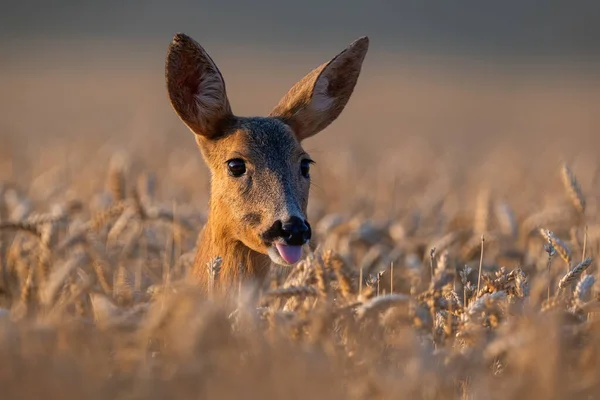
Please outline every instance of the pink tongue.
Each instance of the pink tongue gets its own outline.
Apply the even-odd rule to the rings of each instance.
[[[287,263],[292,264],[296,263],[301,257],[302,253],[302,246],[290,246],[277,243],[276,246],[278,251],[281,256]]]

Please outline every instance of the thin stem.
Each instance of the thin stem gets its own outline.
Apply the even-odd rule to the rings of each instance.
[[[361,266],[359,274],[359,297],[362,293],[362,289],[363,273],[363,269]]]
[[[483,234],[481,237],[481,248],[480,259],[478,277],[477,290],[477,294],[478,294],[480,289],[480,285],[482,270],[483,259],[484,251],[484,243],[485,239]]]
[[[582,260],[585,260],[587,243],[588,230],[588,226],[586,225],[585,225],[584,234],[584,240],[582,254]]]
[[[543,247],[548,254],[547,270],[548,278],[547,298],[549,301],[550,297],[550,294],[551,278],[550,274],[551,270],[551,264],[553,257],[555,253],[555,250],[552,244],[549,242],[548,244]]]
[[[552,258],[550,255],[548,258],[547,268],[548,278],[547,297],[548,302],[550,299],[550,288],[551,284],[550,279],[550,271]]]
[[[394,269],[394,264],[392,260],[390,271],[391,271],[390,278],[390,294],[393,294],[393,277],[394,277],[393,273]]]
[[[436,248],[435,247],[430,250],[430,265],[431,279],[432,283],[434,279],[434,272],[435,274],[434,268],[435,270],[434,265]]]

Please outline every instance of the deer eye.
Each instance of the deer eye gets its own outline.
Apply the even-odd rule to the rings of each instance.
[[[232,159],[227,162],[227,164],[228,170],[230,175],[234,177],[239,177],[245,174],[246,170],[245,162],[241,159]]]
[[[308,178],[310,177],[310,164],[314,163],[313,162],[312,160],[307,159],[303,159],[301,162],[300,170],[303,177]]]

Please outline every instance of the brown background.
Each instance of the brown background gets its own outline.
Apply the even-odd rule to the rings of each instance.
[[[163,65],[166,48],[174,31],[183,31],[193,36],[210,52],[224,74],[234,111],[243,115],[266,114],[291,85],[311,69],[336,54],[359,35],[370,35],[372,45],[356,90],[345,112],[330,128],[305,144],[316,161],[312,208],[323,207],[340,211],[359,210],[383,217],[449,194],[457,208],[468,208],[477,189],[488,184],[524,213],[545,204],[564,200],[557,173],[560,160],[571,162],[593,206],[600,126],[600,80],[598,64],[600,28],[596,22],[600,7],[591,2],[505,2],[492,7],[473,2],[357,2],[308,2],[261,1],[146,2],[33,2],[4,4],[0,22],[0,179],[16,180],[36,200],[58,199],[70,188],[83,197],[102,187],[110,157],[119,150],[128,152],[134,169],[151,169],[159,175],[162,200],[188,202],[203,209],[208,195],[208,176],[191,136],[169,107],[164,87]]]

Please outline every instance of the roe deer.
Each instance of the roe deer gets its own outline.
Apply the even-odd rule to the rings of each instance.
[[[205,50],[193,39],[183,34],[176,34],[169,47],[166,59],[166,84],[171,104],[178,116],[195,135],[196,141],[211,173],[211,188],[208,220],[198,238],[197,251],[191,275],[199,284],[206,286],[209,276],[207,264],[218,255],[223,259],[218,282],[226,285],[242,274],[244,278],[264,280],[272,262],[284,266],[294,265],[302,256],[303,247],[311,240],[311,228],[306,217],[310,180],[309,168],[313,161],[300,145],[303,140],[320,132],[338,117],[346,105],[356,85],[369,44],[368,37],[359,38],[331,60],[315,69],[294,85],[267,117],[240,117],[233,114],[227,97],[224,79],[216,65]]]

